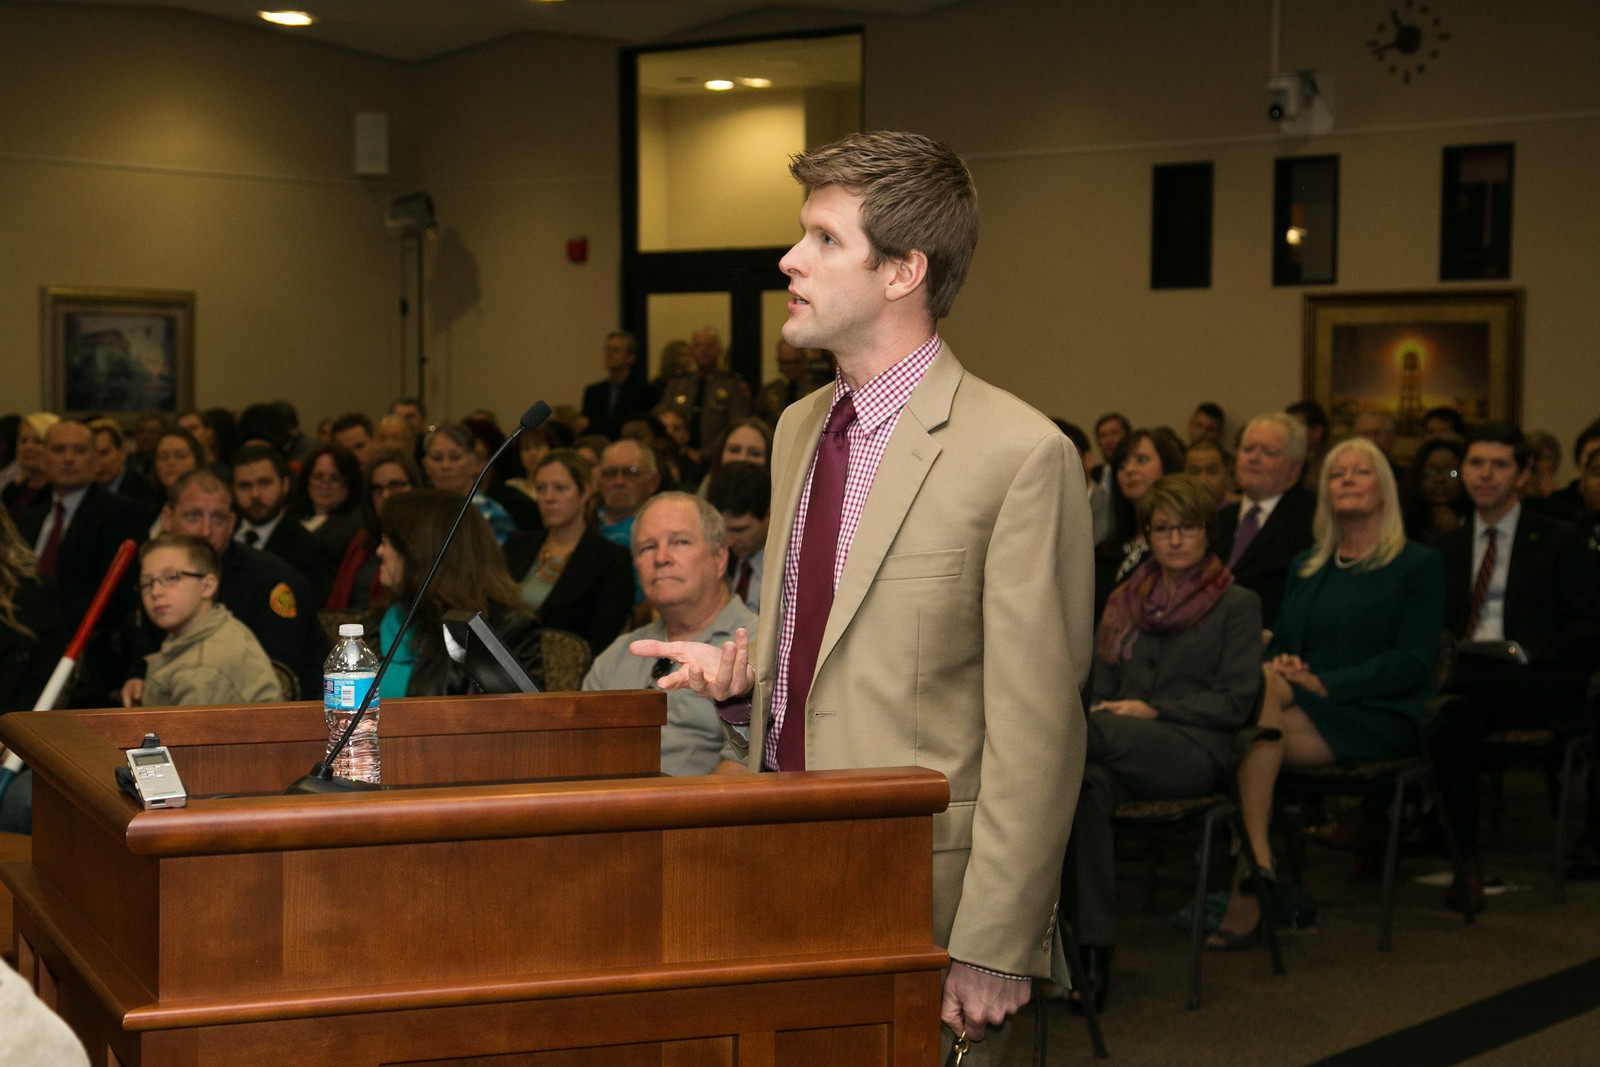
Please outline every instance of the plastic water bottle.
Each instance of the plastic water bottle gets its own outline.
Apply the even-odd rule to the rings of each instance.
[[[375,679],[379,661],[363,640],[364,628],[360,623],[339,625],[340,641],[332,650],[324,664],[324,710],[329,732],[329,750],[338,741]],[[380,759],[378,734],[379,700],[375,693],[350,741],[333,764],[333,774],[339,777],[376,783],[380,781]]]

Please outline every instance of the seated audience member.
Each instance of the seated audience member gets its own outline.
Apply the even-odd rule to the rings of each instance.
[[[518,450],[516,458],[520,469],[515,477],[508,478],[504,484],[509,488],[517,490],[530,500],[536,500],[533,484],[535,471],[541,466],[546,455],[559,447],[556,434],[548,425],[543,425],[524,432],[518,440]]]
[[[1059,418],[1052,418],[1053,422],[1074,445],[1083,468],[1091,513],[1093,542],[1098,544],[1108,536],[1112,529],[1111,505],[1109,492],[1093,475],[1093,459],[1087,435],[1081,427]]]
[[[637,514],[644,504],[659,489],[660,479],[653,450],[637,441],[625,438],[609,445],[602,455],[602,464],[598,472],[601,503],[598,513],[599,533],[608,540],[631,549],[630,531]]]
[[[1431,409],[1424,413],[1422,423],[1423,434],[1428,437],[1453,436],[1459,438],[1464,437],[1466,428],[1464,419],[1456,409],[1446,406],[1439,406]]]
[[[752,417],[740,421],[729,428],[712,449],[712,456],[705,475],[699,483],[697,494],[704,497],[711,478],[727,462],[745,462],[766,466],[769,462],[771,447],[771,428],[759,418]]]
[[[273,401],[270,406],[276,415],[284,437],[283,450],[292,467],[303,470],[311,452],[319,443],[316,439],[301,432],[298,413],[293,404],[285,400]]]
[[[584,434],[576,439],[572,446],[573,450],[577,452],[590,463],[593,468],[598,469],[601,457],[605,449],[611,442],[602,435],[594,434]]]
[[[51,426],[45,436],[44,468],[50,487],[50,496],[37,502],[17,524],[19,534],[34,549],[39,575],[47,581],[69,627],[75,630],[88,610],[121,544],[127,539],[139,543],[145,539],[144,519],[135,505],[95,484],[96,461],[91,430],[83,423],[64,419]],[[73,691],[74,705],[103,707],[118,683],[123,653],[116,645],[115,632],[137,602],[134,569],[127,568],[95,624],[94,633],[79,662],[79,673]]]
[[[572,449],[549,452],[530,475],[543,524],[540,529],[514,532],[506,541],[505,552],[509,573],[520,585],[522,599],[545,626],[574,632],[587,640],[596,656],[623,630],[634,602],[633,570],[628,551],[600,536],[591,523],[591,504],[594,488],[591,467]]]
[[[1113,451],[1111,465],[1115,473],[1111,495],[1112,533],[1095,546],[1095,605],[1097,614],[1114,588],[1125,580],[1147,555],[1149,546],[1138,523],[1136,509],[1138,502],[1156,480],[1168,474],[1179,473],[1182,465],[1181,453],[1151,430],[1140,429],[1123,436]]]
[[[1301,468],[1306,456],[1304,428],[1298,420],[1281,412],[1254,417],[1246,426],[1235,465],[1241,500],[1220,510],[1218,552],[1241,585],[1256,592],[1261,599],[1264,624],[1273,629],[1292,558],[1311,544],[1317,496],[1302,487]]]
[[[652,688],[654,681],[677,667],[670,659],[652,661],[632,654],[628,646],[638,640],[707,642],[719,647],[743,627],[755,641],[757,616],[731,594],[723,577],[727,566],[726,530],[720,514],[705,500],[677,491],[654,496],[642,509],[632,529],[635,562],[648,601],[658,614],[658,619],[617,639],[600,655],[583,681],[584,691]],[[733,773],[744,769],[726,743],[720,719],[712,701],[684,688],[667,693],[667,722],[661,733],[661,772],[670,775],[702,775],[716,772]]]
[[[675,378],[694,374],[695,360],[688,341],[681,339],[674,339],[664,343],[658,357],[658,374],[648,383],[655,401],[658,405],[665,394],[668,384]]]
[[[761,387],[755,401],[755,414],[770,427],[775,427],[780,416],[787,407],[831,380],[832,374],[825,376],[814,373],[809,351],[795,347],[780,337],[776,345],[775,357],[779,375]]]
[[[1544,431],[1530,431],[1525,435],[1532,457],[1528,482],[1521,495],[1523,500],[1546,500],[1557,490],[1557,475],[1560,464],[1561,450],[1559,441],[1554,435]]]
[[[661,405],[676,410],[688,426],[688,441],[683,449],[689,458],[702,463],[709,461],[713,445],[728,426],[748,416],[751,409],[750,388],[740,375],[721,369],[723,347],[717,330],[707,325],[692,332],[690,344],[695,366],[692,373],[669,382],[662,396]]]
[[[659,407],[643,422],[644,434],[638,431],[638,423],[633,420],[625,424],[623,437],[635,437],[655,452],[662,489],[684,489],[692,485],[698,485],[705,469],[698,456],[689,449],[689,424],[677,409],[664,405]]]
[[[426,408],[420,398],[412,397],[402,397],[391,403],[390,414],[403,418],[411,428],[414,437],[420,439],[428,428]]]
[[[216,463],[226,466],[231,462],[232,453],[237,443],[237,425],[235,417],[230,410],[220,407],[213,407],[202,412],[202,426],[207,436],[201,442]]]
[[[363,525],[350,540],[335,576],[331,590],[324,607],[331,611],[364,609],[383,593],[377,548],[381,540],[381,517],[384,503],[399,493],[422,487],[423,477],[409,450],[381,449],[373,454],[371,465],[366,475],[361,509]]]
[[[1600,553],[1600,448],[1589,453],[1586,465],[1582,470],[1578,485],[1581,510],[1575,522],[1581,539],[1592,553]]]
[[[0,416],[0,491],[8,486],[15,480],[17,473],[16,448],[18,433],[22,420],[20,415],[14,413]]]
[[[132,445],[128,461],[133,468],[154,482],[154,463],[155,453],[160,437],[171,428],[164,416],[152,413],[140,417],[134,423],[131,435]]]
[[[241,517],[232,538],[237,542],[266,551],[282,559],[306,578],[309,585],[312,605],[321,605],[327,600],[338,559],[331,544],[287,516],[292,482],[289,465],[280,453],[266,445],[254,443],[240,448],[234,452],[231,476],[235,507]]]
[[[633,334],[618,329],[606,335],[603,345],[603,365],[606,375],[605,379],[586,386],[581,409],[589,430],[611,438],[618,436],[623,422],[648,411],[656,403],[656,394],[640,375],[635,377],[633,370],[637,355],[637,342]]]
[[[1465,452],[1464,444],[1454,436],[1429,439],[1416,451],[1401,483],[1401,497],[1407,537],[1424,545],[1456,528],[1470,515],[1471,506],[1461,483],[1461,466]]]
[[[19,535],[9,516],[0,510],[0,714],[33,708],[64,650],[68,636],[60,608],[39,577],[35,555]]]
[[[1572,453],[1578,475],[1566,486],[1553,492],[1547,497],[1524,500],[1524,504],[1531,510],[1537,511],[1555,518],[1569,520],[1575,519],[1584,509],[1580,491],[1580,486],[1591,457],[1600,450],[1600,419],[1596,419],[1582,430],[1575,439]]]
[[[417,444],[417,436],[413,433],[410,423],[401,416],[391,414],[384,416],[377,421],[372,443],[374,451],[394,449],[413,454]]]
[[[1266,656],[1260,726],[1282,730],[1279,741],[1257,741],[1243,759],[1238,773],[1241,818],[1263,870],[1270,868],[1269,826],[1274,786],[1282,763],[1297,767],[1398,758],[1417,752],[1421,713],[1434,691],[1434,667],[1444,613],[1444,568],[1438,552],[1405,539],[1393,472],[1381,451],[1363,437],[1334,444],[1323,462],[1316,512],[1314,545],[1294,558]],[[1237,879],[1222,926],[1207,944],[1214,949],[1242,948],[1254,942],[1260,914],[1256,899]]]
[[[282,692],[271,662],[254,635],[216,600],[221,566],[215,551],[206,539],[164,532],[141,548],[138,586],[146,613],[166,635],[158,652],[146,656],[147,666],[141,700],[151,707],[250,703],[282,700]]]
[[[729,553],[728,577],[734,596],[758,615],[764,569],[764,550],[768,534],[771,490],[770,474],[765,464],[742,462],[727,462],[711,477],[706,496],[711,505],[721,514],[726,528]]]
[[[11,518],[17,520],[38,502],[49,495],[49,481],[44,468],[44,435],[59,417],[49,412],[39,412],[23,417],[18,424],[15,449],[16,453],[17,473],[13,481],[0,491],[0,499]]]
[[[175,483],[185,474],[193,470],[208,469],[203,448],[194,437],[184,430],[169,430],[160,435],[153,455],[152,466],[153,480],[160,494],[160,502],[150,519],[150,537],[160,533],[160,509],[166,506]]]
[[[1114,482],[1113,454],[1120,441],[1132,431],[1130,421],[1121,414],[1113,412],[1102,416],[1095,422],[1094,429],[1096,444],[1103,461],[1092,468],[1091,475],[1103,485],[1109,495],[1112,491]]]
[[[1223,408],[1214,402],[1203,402],[1197,406],[1188,424],[1188,439],[1185,445],[1191,445],[1204,440],[1216,443],[1220,446],[1224,435],[1226,418]]]
[[[320,624],[306,578],[278,557],[231,540],[237,520],[229,487],[207,470],[194,470],[180,477],[160,520],[163,531],[199,537],[209,542],[220,558],[218,601],[253,633],[271,660],[284,664],[296,676],[300,697],[313,700],[322,687],[322,666],[330,647],[328,637]],[[141,656],[159,648],[160,632],[141,611],[139,615],[138,647]],[[123,704],[131,707],[142,695],[144,662],[142,658],[130,665],[133,676],[122,687]]]
[[[1478,770],[1481,735],[1489,729],[1547,727],[1568,735],[1592,728],[1591,714],[1585,707],[1586,686],[1600,661],[1600,608],[1595,561],[1571,526],[1521,506],[1518,495],[1531,476],[1531,452],[1519,430],[1504,424],[1488,424],[1470,430],[1462,476],[1474,509],[1473,518],[1435,542],[1444,557],[1446,588],[1445,624],[1461,642],[1515,642],[1526,655],[1527,663],[1472,654],[1468,647],[1459,648],[1450,690],[1460,698],[1451,701],[1435,752],[1447,804],[1467,868],[1467,903],[1482,906],[1482,870],[1478,855]],[[1591,853],[1600,837],[1594,790],[1590,790],[1591,815],[1585,843]]]
[[[1390,463],[1398,476],[1402,473],[1400,467],[1395,461],[1394,452],[1398,439],[1398,428],[1395,418],[1387,412],[1368,411],[1360,413],[1356,418],[1353,427],[1353,434],[1371,441]]]
[[[144,513],[155,513],[165,501],[161,493],[150,481],[127,465],[127,446],[120,428],[111,419],[99,419],[91,423],[96,459],[95,480],[109,491],[128,500]]]
[[[1098,629],[1090,687],[1091,697],[1085,775],[1073,827],[1077,918],[1074,926],[1098,1007],[1104,1004],[1117,919],[1112,819],[1116,806],[1126,800],[1201,796],[1224,790],[1238,762],[1232,739],[1251,719],[1261,684],[1261,611],[1255,594],[1239,585],[1210,547],[1216,533],[1216,511],[1209,488],[1184,474],[1160,478],[1139,501],[1138,514],[1152,552],[1110,596]]]
[[[332,421],[330,428],[330,443],[341,446],[350,452],[356,459],[362,470],[366,471],[374,444],[372,422],[365,414],[358,412],[349,412]]]
[[[316,446],[307,454],[300,478],[295,482],[289,513],[297,518],[301,526],[324,542],[336,558],[341,558],[361,524],[359,492],[362,482],[361,466],[353,454],[338,444]]]
[[[443,616],[454,610],[481,613],[504,645],[541,689],[544,684],[540,627],[523,604],[491,527],[478,509],[469,507],[379,688],[382,697],[458,694],[468,692],[468,679],[451,660],[442,639]],[[378,550],[381,579],[391,599],[379,616],[377,653],[382,657],[394,645],[405,618],[462,507],[461,493],[435,489],[420,489],[387,499],[383,509],[383,537]]]
[[[1183,473],[1200,480],[1211,493],[1214,505],[1219,508],[1238,500],[1232,490],[1234,475],[1233,457],[1227,453],[1217,441],[1208,438],[1195,441],[1185,450]]]
[[[470,430],[459,424],[447,424],[431,430],[424,436],[422,468],[430,485],[434,488],[453,493],[460,497],[466,496],[484,465],[484,458],[475,449],[475,438]],[[497,541],[502,543],[518,526],[504,506],[481,490],[471,498],[475,507],[489,523]]]
[[[1321,469],[1321,463],[1331,441],[1331,425],[1325,410],[1317,401],[1307,399],[1291,404],[1285,409],[1285,413],[1299,422],[1304,429],[1304,448],[1301,484],[1314,498],[1319,490],[1316,482]],[[1265,617],[1270,626],[1272,616],[1268,611]]]
[[[240,414],[237,427],[239,444],[243,444],[253,440],[259,440],[279,450],[296,470],[303,475],[306,469],[303,461],[311,449],[318,446],[316,440],[299,433],[297,423],[291,427],[283,407],[275,403],[260,403],[247,406]]]

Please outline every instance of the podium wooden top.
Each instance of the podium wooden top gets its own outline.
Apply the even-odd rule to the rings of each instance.
[[[948,805],[948,785],[942,775],[917,768],[779,775],[668,778],[657,775],[658,764],[627,753],[658,753],[658,728],[665,719],[664,694],[641,692],[395,700],[383,702],[380,723],[385,781],[394,788],[349,794],[285,796],[278,793],[319,759],[328,739],[320,704],[307,703],[191,708],[15,713],[0,721],[0,736],[95,822],[118,837],[133,855],[170,857],[719,825],[725,826],[932,814]],[[127,748],[137,747],[146,732],[155,732],[171,750],[191,797],[186,808],[144,812],[114,781]],[[485,774],[485,762],[520,744],[548,740],[562,750],[555,774],[507,774],[499,761]],[[604,769],[587,776],[570,756],[573,744],[618,732],[637,734],[643,744],[608,745]],[[486,744],[495,754],[479,758],[478,749]]]

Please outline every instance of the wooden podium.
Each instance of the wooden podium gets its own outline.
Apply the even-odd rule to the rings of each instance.
[[[0,735],[35,771],[32,859],[0,865],[0,877],[14,894],[18,968],[82,1038],[94,1065],[490,1065],[500,1067],[937,1064],[939,975],[947,956],[931,942],[931,816],[949,801],[944,777],[918,768],[674,779],[657,776],[664,695],[643,692],[385,700],[380,720],[384,791],[326,796],[278,795],[320,758],[327,739],[320,705],[310,703],[174,709],[17,713],[0,718]],[[192,799],[185,809],[145,812],[115,785],[114,771],[148,731],[170,747]]]

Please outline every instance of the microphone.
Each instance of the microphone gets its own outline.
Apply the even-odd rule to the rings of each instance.
[[[372,700],[376,699],[381,681],[403,640],[465,515],[489,470],[510,445],[525,431],[537,428],[550,418],[551,408],[543,400],[534,402],[521,416],[518,426],[487,461],[471,488],[400,627],[395,639],[380,663],[371,685],[339,739],[309,773],[296,781],[286,790],[286,794],[333,793],[378,789],[374,783],[336,777],[332,772],[333,763],[349,742]]]

